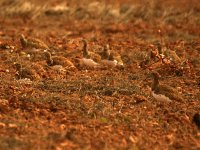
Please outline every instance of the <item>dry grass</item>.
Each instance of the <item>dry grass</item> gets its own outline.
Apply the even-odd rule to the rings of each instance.
[[[87,1],[78,3],[76,5],[69,3],[62,3],[55,5],[51,2],[47,4],[40,4],[36,1],[25,1],[27,0],[19,1],[15,0],[11,1],[1,1],[0,5],[1,7],[1,16],[18,16],[24,18],[34,19],[42,15],[62,17],[66,19],[67,18],[71,18],[81,20],[89,19],[93,19],[101,21],[107,21],[111,22],[115,21],[118,22],[137,21],[138,18],[148,21],[161,21],[161,24],[166,24],[177,25],[180,23],[193,24],[200,25],[198,3],[196,6],[195,0],[193,3],[191,2],[192,7],[189,7],[188,4],[184,7],[179,7],[173,6],[173,4],[166,7],[166,3],[164,3],[159,0],[154,0],[150,2],[145,2],[141,3],[135,2],[122,3],[122,5],[117,5],[112,3],[106,4],[103,2],[94,1],[94,2]]]

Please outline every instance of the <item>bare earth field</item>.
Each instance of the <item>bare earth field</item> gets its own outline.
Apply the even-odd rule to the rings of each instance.
[[[195,150],[200,149],[200,130],[193,120],[194,115],[200,113],[200,4],[198,0],[184,0],[180,2],[175,0],[154,0],[150,2],[135,0],[121,0],[97,1],[87,0],[83,1],[61,0],[51,0],[41,2],[40,0],[0,0],[0,150],[36,150],[95,149],[99,150],[122,149],[134,150],[147,149],[190,149]],[[97,52],[101,51],[105,45],[109,43],[111,50],[121,55],[124,65],[111,68],[103,65],[94,68],[90,68],[81,64],[83,56],[82,51],[83,46],[82,39],[87,39],[89,51]],[[157,71],[162,76],[160,82],[175,88],[183,98],[183,102],[173,101],[169,103],[157,101],[151,94],[151,71]],[[54,56],[61,56],[67,58],[74,64],[75,68],[65,68],[61,66],[49,66],[44,55],[45,48],[38,47],[33,45],[22,45],[19,38],[22,34],[27,38],[36,38],[46,43],[48,51]],[[159,53],[154,59],[153,52],[158,50],[156,43],[160,43],[162,48],[175,51],[179,58],[180,62],[173,62],[170,58],[161,58]],[[22,65],[21,70],[17,69],[16,64]],[[26,76],[26,72],[32,72]]]

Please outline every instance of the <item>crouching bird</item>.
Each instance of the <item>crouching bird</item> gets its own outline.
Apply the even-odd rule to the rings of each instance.
[[[161,75],[157,72],[153,72],[151,73],[153,80],[151,88],[152,95],[156,100],[164,102],[170,102],[177,101],[182,102],[183,100],[183,98],[176,89],[168,85],[164,84],[160,84],[159,80],[160,76]]]
[[[124,65],[122,59],[121,60],[121,55],[116,52],[110,50],[110,46],[107,44],[108,45],[104,46],[104,50],[101,54],[101,59],[102,57],[101,63],[104,65],[106,65],[110,67],[121,66],[123,66]]]
[[[49,48],[44,42],[39,39],[35,38],[25,38],[25,37],[22,33],[20,36],[20,41],[23,48],[29,48],[44,49],[49,49]]]
[[[21,67],[23,66],[19,63],[14,63],[14,65],[16,68],[17,73],[16,74],[18,79],[22,79],[27,78],[31,80],[39,80],[40,78],[39,74],[32,68],[27,66],[25,67]]]
[[[44,53],[46,57],[46,61],[49,66],[53,66],[58,65],[62,66],[64,68],[69,69],[73,68],[74,69],[76,68],[72,62],[68,59],[64,57],[60,56],[52,56],[50,52],[46,51]]]
[[[101,59],[101,64],[112,68],[113,67],[117,66],[117,62],[118,64],[117,60],[114,59],[113,55],[111,55],[110,47],[108,44],[104,46],[104,48],[103,52],[100,53],[101,57],[102,61]]]
[[[94,52],[88,50],[88,44],[86,40],[84,38],[82,41],[83,43],[82,53],[83,51],[83,58],[79,61],[81,61],[81,65],[84,65],[88,67],[94,68],[98,66],[99,66],[99,62],[101,61],[101,56],[98,54]]]

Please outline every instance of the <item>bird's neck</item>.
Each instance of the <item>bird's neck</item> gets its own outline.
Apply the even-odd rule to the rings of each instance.
[[[48,59],[47,62],[47,64],[51,66],[52,64],[53,66],[53,60],[52,59]]]
[[[111,55],[110,53],[109,58],[110,61],[114,61],[115,59],[112,53]]]
[[[52,65],[53,64],[53,60],[50,54],[45,57],[47,57],[47,61],[46,59],[48,65]]]
[[[19,77],[20,78],[21,78],[22,72],[22,66],[20,65],[18,65],[16,66],[17,74]]]
[[[22,71],[22,67],[21,66],[17,68],[17,70],[20,74]]]
[[[104,50],[104,53],[105,57],[109,57],[110,55],[110,51],[111,50],[108,49]]]
[[[153,78],[152,89],[153,91],[157,89],[159,84],[159,81],[157,77],[155,77]]]
[[[85,57],[89,56],[89,52],[87,46],[87,44],[84,44],[83,49],[83,56]]]
[[[21,37],[20,40],[22,45],[25,46],[27,45],[27,39],[26,39],[23,37]]]
[[[162,54],[163,53],[162,46],[159,44],[157,47],[159,54]]]

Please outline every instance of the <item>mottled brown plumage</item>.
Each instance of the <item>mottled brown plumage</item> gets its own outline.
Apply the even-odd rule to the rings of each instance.
[[[121,55],[115,52],[111,52],[109,58],[109,60],[115,61],[113,60],[117,61],[117,65],[123,66],[124,65],[122,60]]]
[[[180,57],[175,53],[177,52],[167,49],[162,53],[164,54],[166,58],[169,58],[172,62],[177,63],[181,63],[181,61]]]
[[[170,50],[165,47],[161,47],[163,46],[158,42],[155,44],[157,47],[157,49],[159,53],[159,55],[170,60],[171,61],[175,63],[180,63],[181,61],[180,57],[177,55],[175,51]]]
[[[46,61],[49,66],[60,65],[65,68],[76,68],[72,62],[66,58],[61,56],[51,56],[51,53],[50,52],[46,52],[44,53],[46,57]]]
[[[179,101],[183,101],[183,100],[182,96],[178,93],[178,91],[172,87],[167,85],[161,84],[159,82],[160,75],[156,72],[153,72],[152,75],[153,79],[152,88],[153,95],[155,94],[154,98],[155,97],[157,99],[159,98],[156,96],[162,95],[170,99],[167,101],[172,101],[174,100]]]
[[[36,71],[37,70],[32,69],[34,68],[28,67],[23,68],[21,64],[17,63],[15,64],[14,64],[16,68],[17,72],[17,78],[20,79],[27,78],[32,80],[36,80],[40,79],[39,73],[38,75]]]
[[[116,67],[118,62],[116,62],[118,61],[114,59],[113,55],[111,55],[110,48],[108,44],[104,46],[104,50],[103,51],[99,53],[101,57],[102,61],[101,59],[101,63],[103,66],[112,67],[110,68]]]
[[[44,49],[49,49],[49,47],[42,41],[38,39],[34,38],[28,38],[27,40],[23,34],[20,36],[20,41],[23,48],[29,48]]]
[[[83,39],[82,41],[83,43],[83,50],[82,48],[83,53],[83,57],[87,59],[91,59],[96,62],[99,63],[101,60],[101,56],[99,54],[92,52],[88,50],[88,45],[87,41]]]
[[[110,53],[110,48],[108,44],[107,43],[104,47],[103,51],[98,53],[100,54],[98,55],[100,55],[102,60],[104,60],[105,58],[105,60],[109,59]]]

